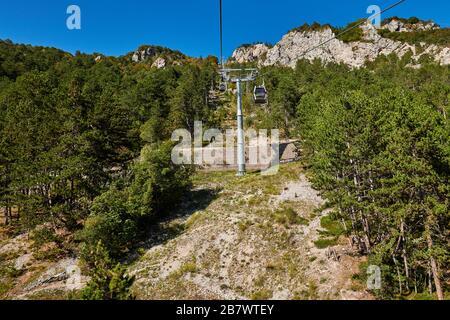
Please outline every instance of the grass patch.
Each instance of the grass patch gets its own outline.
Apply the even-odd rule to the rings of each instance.
[[[293,261],[292,260],[287,263],[287,269],[288,275],[292,278],[298,275],[299,271],[298,269],[298,265]]]
[[[308,286],[308,297],[310,300],[314,300],[318,299],[318,287],[315,283],[311,281]]]
[[[267,300],[273,297],[273,293],[271,290],[265,289],[261,289],[263,290],[260,290],[253,292],[251,296],[251,300]]]
[[[305,218],[298,215],[296,211],[293,208],[289,207],[276,211],[273,215],[273,217],[274,221],[287,227],[291,225],[307,225],[309,224],[309,220]]]
[[[3,298],[7,293],[9,291],[13,288],[15,283],[15,279],[23,274],[23,271],[19,270],[16,269],[13,265],[9,264],[2,264],[4,265],[0,265],[0,298]]]
[[[192,177],[191,179],[194,185],[201,185],[209,183],[223,183],[224,180],[233,179],[235,174],[235,172],[227,171],[219,171],[211,172],[201,171],[197,171]]]
[[[39,250],[33,253],[33,257],[37,260],[42,261],[50,261],[55,262],[57,261],[66,254],[66,250],[63,249],[55,245],[56,246],[51,246],[47,248]]]
[[[317,248],[322,249],[333,246],[337,245],[339,237],[345,234],[345,229],[341,222],[335,219],[332,215],[328,215],[321,218],[321,227],[325,230],[319,230],[320,238],[316,241],[314,243]]]
[[[255,195],[256,196],[251,197],[247,202],[247,205],[250,207],[254,207],[259,205],[264,199],[261,197],[259,197]]]
[[[318,298],[318,287],[315,282],[311,281],[308,284],[308,288],[300,291],[295,291],[293,296],[293,300],[317,300]]]
[[[61,243],[62,239],[57,235],[55,233],[53,229],[46,227],[42,227],[36,229],[32,232],[30,237],[33,242],[33,247],[39,248],[48,243]]]
[[[447,46],[450,42],[450,29],[444,29],[428,30],[423,30],[421,31],[417,30],[410,32],[392,32],[387,29],[382,29],[377,32],[382,36],[382,37],[397,41],[406,42],[410,44],[419,44],[424,41],[427,44],[433,44]]]
[[[351,285],[350,289],[354,291],[362,291],[366,289],[367,287],[367,271],[369,264],[367,261],[363,261],[365,262],[360,262],[358,266],[359,271],[356,273],[352,274],[351,279]]]
[[[238,223],[238,227],[240,231],[245,232],[249,227],[253,225],[253,223],[251,221],[247,220],[243,221],[241,221]]]
[[[79,298],[75,292],[69,292],[69,293],[62,290],[42,290],[27,296],[28,299],[35,300],[45,301],[64,300],[79,300]]]
[[[19,270],[18,270],[12,265],[5,265],[0,267],[0,275],[1,277],[12,278],[16,278],[22,275],[23,271]]]
[[[177,223],[179,222],[175,223],[172,223],[164,227],[164,232],[166,233],[168,238],[173,238],[181,234],[185,231],[186,227],[187,226],[183,223]]]
[[[196,259],[194,257],[191,261],[187,262],[181,266],[178,270],[172,273],[169,277],[172,279],[178,279],[182,277],[184,275],[188,273],[196,273],[198,272],[198,268],[196,263]]]
[[[412,294],[406,298],[409,300],[436,300],[437,298],[438,297],[434,294],[431,294],[427,292],[422,293]]]
[[[331,246],[335,246],[337,243],[337,239],[335,238],[331,238],[329,239],[320,239],[314,242],[315,246],[320,249],[323,249]]]
[[[0,280],[0,298],[4,298],[5,294],[14,287],[14,283],[11,279],[8,279],[4,280]]]
[[[329,215],[330,216],[325,216],[321,218],[321,227],[326,230],[320,233],[326,236],[330,236],[339,237],[339,236],[344,234],[345,230],[341,222],[337,220],[333,219],[333,217]]]
[[[271,185],[267,185],[264,189],[264,194],[269,195],[278,195],[280,194],[280,190],[278,186]]]
[[[16,259],[20,256],[20,252],[18,251],[8,251],[8,252],[1,254],[0,255],[0,270],[2,263],[4,266],[4,262],[11,260],[15,260]]]
[[[259,277],[255,280],[254,285],[257,287],[263,287],[263,286],[265,282],[265,278],[262,276]]]
[[[196,212],[192,215],[189,218],[186,222],[184,226],[186,229],[190,228],[194,225],[200,221],[203,221],[205,218],[202,211],[197,211],[199,212]]]

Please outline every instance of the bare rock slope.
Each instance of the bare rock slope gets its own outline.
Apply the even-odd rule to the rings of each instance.
[[[299,163],[292,163],[283,166],[280,174],[270,177],[263,177],[257,174],[251,174],[242,179],[236,178],[233,172],[200,173],[195,180],[196,190],[178,217],[162,223],[148,242],[143,244],[142,254],[129,270],[136,278],[133,290],[138,299],[353,299],[371,299],[370,294],[353,282],[352,275],[358,272],[358,265],[363,259],[354,252],[345,238],[341,238],[332,248],[318,248],[316,242],[321,236],[321,218],[327,215],[328,210],[320,210],[323,201],[303,174]]]
[[[83,288],[89,279],[88,277],[82,275],[78,265],[79,261],[74,257],[65,256],[65,257],[44,258],[41,252],[32,246],[33,241],[29,239],[29,234],[25,233],[14,237],[0,239],[0,299],[26,300],[31,299],[67,299],[71,292]],[[6,233],[0,231],[0,235]]]

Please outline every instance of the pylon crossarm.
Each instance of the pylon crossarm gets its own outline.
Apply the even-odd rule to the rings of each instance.
[[[254,81],[257,77],[259,73],[257,69],[251,68],[231,69],[222,68],[218,71],[222,78],[222,81],[227,82],[236,83],[237,93],[236,91],[237,99],[237,136],[238,140],[237,151],[237,161],[238,167],[237,176],[244,176],[246,172],[245,146],[244,125],[244,121],[242,101],[242,95],[241,86],[242,82],[249,82]]]
[[[238,81],[245,82],[254,81],[256,78],[258,74],[258,70],[253,68],[244,68],[240,69],[232,68],[223,68],[225,69],[220,69],[219,73],[226,82],[230,82],[235,83]]]

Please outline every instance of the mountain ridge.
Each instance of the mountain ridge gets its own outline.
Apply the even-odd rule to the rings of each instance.
[[[233,53],[230,62],[245,63],[256,63],[260,66],[277,65],[295,67],[298,60],[305,59],[311,61],[318,59],[325,63],[342,63],[350,67],[360,67],[382,55],[396,54],[400,58],[411,52],[411,66],[416,67],[420,66],[420,59],[428,54],[440,65],[450,65],[450,43],[445,34],[450,34],[450,28],[443,28],[431,21],[425,21],[414,18],[405,19],[395,17],[384,20],[381,29],[376,29],[371,23],[367,22],[345,34],[345,37],[339,39],[335,37],[341,32],[357,24],[360,20],[349,24],[346,28],[335,28],[328,24],[322,25],[315,22],[311,25],[305,24],[300,27],[291,30],[276,44],[272,47],[259,43],[249,46],[240,46]],[[439,43],[434,45],[433,41]]]

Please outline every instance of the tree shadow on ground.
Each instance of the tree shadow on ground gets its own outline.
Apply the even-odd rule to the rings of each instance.
[[[171,211],[171,214],[165,216],[149,226],[145,232],[144,240],[139,243],[126,259],[128,263],[130,263],[136,260],[146,251],[152,248],[152,247],[166,243],[180,235],[185,231],[185,222],[196,212],[206,209],[217,197],[221,189],[217,188],[205,188],[190,190],[181,200],[179,205]]]

